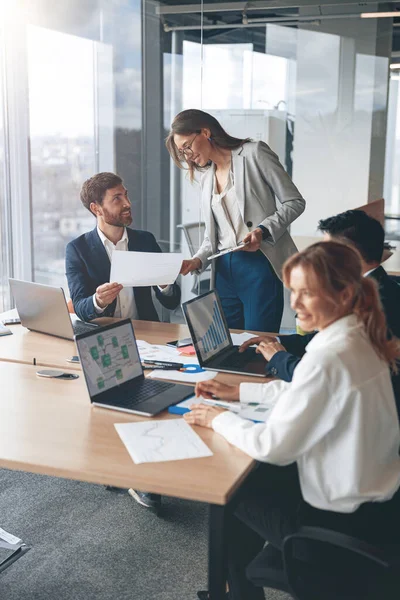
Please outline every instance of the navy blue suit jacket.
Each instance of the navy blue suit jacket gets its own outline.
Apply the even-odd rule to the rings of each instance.
[[[111,266],[106,250],[98,234],[97,227],[91,231],[82,235],[69,243],[66,249],[66,273],[69,289],[75,312],[81,320],[90,321],[100,316],[115,316],[116,300],[106,307],[105,311],[100,315],[95,310],[93,302],[93,295],[99,285],[109,282]],[[162,252],[153,234],[142,230],[135,230],[127,228],[128,240],[128,250],[140,252]],[[159,321],[158,316],[151,297],[151,287],[133,287],[134,297],[140,320]],[[174,309],[179,305],[181,294],[179,287],[175,282],[172,295],[162,294],[158,287],[154,287],[157,298],[163,306],[169,309]]]

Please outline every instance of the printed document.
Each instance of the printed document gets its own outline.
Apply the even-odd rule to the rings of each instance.
[[[137,252],[129,251],[114,251],[112,257],[110,278],[110,282],[116,282],[126,287],[152,286],[155,285],[166,285],[174,283],[180,271],[183,259],[183,255],[179,253]]]
[[[232,402],[217,400],[205,399],[201,396],[197,397],[193,395],[175,406],[189,409],[194,404],[208,404],[221,407],[237,414],[242,418],[259,422],[265,422],[268,420],[272,407],[264,404],[254,402],[248,403],[242,403],[234,401]]]
[[[133,461],[137,464],[152,462],[160,462],[212,456],[213,454],[201,439],[183,419],[148,421],[137,423],[126,423],[114,425],[122,441],[125,445]]]

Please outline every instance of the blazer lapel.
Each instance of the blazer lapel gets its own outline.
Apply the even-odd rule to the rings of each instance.
[[[215,223],[211,205],[212,200],[213,186],[215,171],[215,167],[213,164],[206,172],[201,180],[202,198],[202,202],[203,216],[210,241],[214,252],[216,251],[216,236]]]
[[[93,257],[96,257],[94,267],[98,272],[99,276],[99,280],[104,280],[102,281],[108,282],[110,276],[111,264],[106,250],[98,234],[96,226],[88,235],[88,243],[90,247]]]
[[[243,148],[241,147],[236,150],[232,150],[232,160],[233,170],[234,184],[236,196],[240,212],[243,220],[244,220],[245,196],[245,186],[244,182],[245,172],[245,158],[241,155]]]

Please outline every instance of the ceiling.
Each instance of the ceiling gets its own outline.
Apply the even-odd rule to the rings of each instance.
[[[399,11],[399,17],[393,18],[392,53],[400,53],[400,2],[386,2],[380,5],[370,0],[359,2],[352,0],[315,0],[257,0],[252,2],[208,0],[196,3],[192,0],[162,0],[158,9],[165,31],[183,31],[186,39],[214,43],[232,43],[233,39],[237,43],[253,43],[256,51],[265,52],[265,24],[270,23],[295,28],[300,24],[312,23],[316,25],[331,19],[360,19],[359,14],[368,12]],[[203,6],[203,15],[200,11]]]

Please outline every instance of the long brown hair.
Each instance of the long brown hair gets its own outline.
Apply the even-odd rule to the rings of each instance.
[[[174,141],[174,135],[184,135],[199,134],[202,129],[210,129],[210,141],[214,145],[224,149],[237,149],[245,143],[252,141],[248,138],[243,139],[234,137],[228,134],[223,128],[217,119],[208,113],[197,109],[190,109],[180,112],[174,119],[168,136],[166,139],[166,146],[175,164],[181,169],[188,169],[190,181],[194,181],[194,170],[203,171],[208,167],[202,167],[191,161],[187,161],[184,157],[180,155]],[[188,164],[185,167],[184,163]]]
[[[382,308],[376,284],[369,278],[363,277],[360,256],[356,250],[342,243],[333,241],[327,241],[314,244],[289,258],[283,266],[283,278],[285,286],[289,285],[291,271],[297,266],[301,266],[306,275],[319,291],[321,295],[332,304],[333,315],[337,304],[338,296],[340,292],[347,288],[351,290],[353,295],[351,312],[356,315],[363,324],[370,341],[378,356],[389,364],[394,372],[397,372],[396,360],[400,355],[400,347],[398,339],[388,339],[388,334],[386,318]]]

